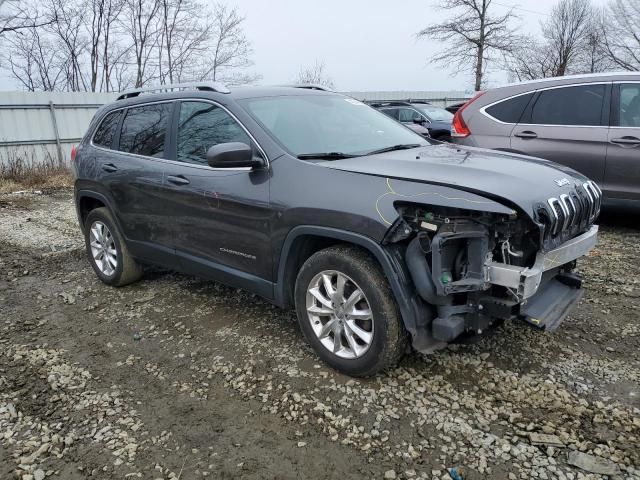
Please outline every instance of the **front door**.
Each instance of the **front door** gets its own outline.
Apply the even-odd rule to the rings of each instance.
[[[172,227],[176,252],[182,269],[191,273],[208,277],[236,286],[249,289],[267,297],[272,297],[272,262],[270,246],[271,209],[269,203],[269,169],[252,170],[248,168],[228,169],[213,169],[206,163],[206,152],[213,145],[229,142],[243,142],[253,147],[258,155],[263,155],[241,125],[224,108],[212,103],[196,100],[179,102],[174,120],[175,142],[175,161],[167,162],[164,185],[166,199],[165,212]]]
[[[604,181],[605,162],[608,137],[608,100],[610,84],[602,83],[558,87],[542,90],[538,93],[531,106],[527,108],[520,123],[511,132],[511,149],[525,154],[542,158],[566,165],[580,172],[600,184]]]
[[[610,198],[622,198],[640,201],[640,82],[618,84],[614,85],[611,127],[609,134],[609,143],[607,147],[607,155],[605,177],[605,183]]]

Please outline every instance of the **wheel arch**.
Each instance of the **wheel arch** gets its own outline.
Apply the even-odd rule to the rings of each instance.
[[[118,228],[122,231],[117,218],[114,213],[114,210],[106,196],[97,192],[89,190],[78,190],[76,193],[76,208],[79,224],[84,234],[85,225],[84,225],[88,214],[94,209],[104,207],[108,209]]]
[[[304,261],[317,251],[335,244],[351,244],[359,247],[371,254],[381,267],[388,281],[397,304],[406,329],[414,338],[419,334],[418,327],[420,321],[421,305],[409,287],[410,281],[398,259],[388,253],[382,245],[370,238],[360,234],[329,227],[313,226],[295,226],[285,238],[279,259],[274,295],[275,303],[281,306],[293,306],[293,292],[297,273]]]

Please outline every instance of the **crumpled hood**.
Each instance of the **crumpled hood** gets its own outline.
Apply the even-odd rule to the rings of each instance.
[[[379,176],[449,186],[499,200],[510,205],[515,205],[533,217],[538,205],[546,203],[547,199],[567,193],[589,179],[570,168],[545,160],[515,154],[449,144],[412,149],[321,163],[330,168]]]

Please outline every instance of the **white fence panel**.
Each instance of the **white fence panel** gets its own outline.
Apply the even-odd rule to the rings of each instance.
[[[116,94],[63,92],[0,92],[0,163],[14,157],[36,161],[50,156],[63,162],[68,161],[71,147],[79,142],[96,110],[102,105],[115,99]]]

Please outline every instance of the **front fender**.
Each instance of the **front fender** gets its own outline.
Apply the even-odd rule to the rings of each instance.
[[[287,304],[287,283],[285,279],[286,274],[287,260],[292,253],[292,247],[296,239],[301,236],[313,236],[326,238],[356,245],[368,251],[379,263],[388,281],[397,304],[406,329],[410,333],[415,348],[420,349],[424,348],[424,342],[429,342],[430,336],[425,335],[427,325],[431,318],[431,313],[418,296],[407,272],[401,253],[390,248],[386,248],[370,238],[360,234],[333,228],[311,225],[301,225],[292,229],[287,236],[283,245],[279,261],[274,303],[281,306]]]
[[[383,223],[390,227],[398,217],[395,205],[399,202],[437,206],[511,215],[517,212],[513,209],[495,201],[479,195],[449,187],[431,184],[405,181],[396,179],[386,178],[384,185],[385,191],[379,195],[376,201],[376,212]]]

